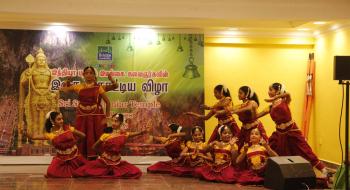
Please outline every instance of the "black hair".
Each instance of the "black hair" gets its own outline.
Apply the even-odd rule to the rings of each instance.
[[[254,91],[253,93],[252,90],[249,86],[242,86],[238,89],[241,90],[243,92],[244,92],[245,95],[248,100],[252,100],[256,102],[259,107],[259,100],[257,95]]]
[[[87,69],[91,69],[96,77],[96,72],[94,68],[95,67],[89,66],[88,66],[83,69],[84,73]]]
[[[47,133],[50,133],[53,126],[54,122],[56,118],[60,113],[58,112],[53,111],[48,115],[50,116],[46,119],[45,124],[45,129]]]
[[[219,128],[219,134],[221,135],[225,128],[228,128],[231,132],[232,134],[231,128],[226,125],[223,125],[223,126]]]
[[[201,127],[197,126],[196,126],[191,129],[191,134],[192,136],[197,129],[200,130],[201,133],[203,133],[203,129]]]
[[[215,86],[214,90],[220,92],[222,92],[225,97],[231,97],[230,92],[228,88],[224,87],[224,85],[218,85],[216,86]]]
[[[282,84],[280,83],[276,83],[278,82],[274,83],[270,86],[274,89],[274,90],[279,91],[282,89]]]
[[[103,131],[105,132],[103,133],[112,133],[113,132],[113,128],[111,127],[105,127]]]
[[[175,123],[172,123],[168,125],[168,126],[173,133],[176,133],[177,132],[179,127],[182,127],[180,126],[179,125]],[[182,131],[182,130],[183,129],[179,130]]]
[[[117,113],[116,113],[112,115],[112,118],[116,118],[117,120],[118,121],[122,123],[124,122],[124,118],[123,114]],[[105,132],[103,133],[112,133],[113,131],[113,127],[109,126],[110,127],[105,127],[103,131]]]
[[[112,115],[112,118],[116,118],[117,120],[118,121],[122,123],[124,122],[124,115],[120,113],[116,113]]]

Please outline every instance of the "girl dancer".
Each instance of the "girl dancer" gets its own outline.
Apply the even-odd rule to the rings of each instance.
[[[96,76],[95,69],[89,65],[88,67],[84,68],[83,76],[85,81],[85,83],[63,87],[59,90],[66,92],[75,92],[79,97],[79,104],[76,111],[76,129],[86,134],[87,138],[78,146],[80,152],[86,157],[92,159],[97,157],[95,151],[91,148],[93,145],[103,133],[103,130],[106,126],[105,122],[106,118],[110,116],[110,101],[106,95],[104,87],[97,84],[96,81]],[[106,115],[104,112],[101,105],[101,97],[106,104]]]
[[[192,112],[188,112],[185,114],[190,115],[191,115],[201,119],[207,120],[213,116],[217,117],[218,121],[218,124],[214,130],[208,142],[209,143],[216,140],[219,140],[218,129],[221,125],[225,125],[230,128],[233,134],[233,136],[238,136],[240,131],[235,120],[229,110],[232,110],[232,105],[233,107],[231,96],[229,90],[223,85],[217,85],[214,89],[214,95],[218,101],[216,104],[211,107],[204,105],[204,109],[209,110],[211,111],[206,115],[202,115]]]
[[[76,136],[81,139],[85,139],[85,135],[79,131],[68,125],[64,125],[63,118],[62,114],[58,112],[50,112],[46,115],[45,130],[45,136],[34,136],[28,133],[28,137],[33,140],[50,140],[58,153],[54,156],[52,161],[47,170],[46,177],[59,178],[68,178],[72,177],[74,171],[78,168],[86,163],[86,161],[79,153],[77,146],[77,140]]]
[[[172,174],[178,176],[194,176],[194,172],[195,168],[200,167],[206,164],[211,162],[213,160],[211,155],[208,151],[206,154],[205,150],[207,149],[207,145],[204,141],[204,132],[202,128],[198,126],[192,128],[191,133],[192,137],[192,141],[187,141],[186,146],[181,153],[181,159],[183,160],[179,166],[173,168]]]
[[[257,111],[259,104],[259,100],[257,95],[250,87],[246,86],[243,86],[239,88],[238,97],[243,103],[240,105],[233,108],[232,113],[238,115],[239,119],[242,123],[242,125],[240,133],[238,137],[238,143],[239,150],[244,144],[245,143],[250,143],[250,133],[252,129],[258,128],[263,138],[267,141],[268,139],[267,135],[262,123],[256,118]]]
[[[271,147],[278,155],[283,156],[293,156],[297,155],[302,157],[311,162],[311,164],[322,172],[323,177],[327,177],[327,171],[324,165],[317,157],[314,153],[311,148],[306,141],[301,132],[292,118],[291,113],[289,108],[289,104],[291,100],[290,94],[286,92],[284,85],[277,83],[273,83],[269,88],[268,94],[270,98],[264,100],[267,102],[271,102],[271,105],[265,110],[257,115],[257,117],[261,117],[269,113],[271,117],[276,124],[276,131],[271,135],[269,139],[269,143]]]
[[[263,176],[265,169],[268,157],[278,156],[276,152],[272,150],[263,138],[258,128],[253,128],[250,133],[250,145],[246,142],[241,150],[241,154],[238,157],[236,162],[239,164],[244,161],[248,164],[248,170],[245,170],[240,173],[238,180],[239,183],[246,184],[255,184],[264,182]]]
[[[174,167],[179,163],[180,159],[180,155],[182,151],[185,147],[184,143],[182,139],[185,135],[185,134],[182,130],[182,126],[173,123],[168,126],[170,129],[172,133],[166,138],[167,137],[154,137],[154,140],[159,141],[165,144],[165,148],[169,157],[173,160],[165,161],[161,161],[156,163],[152,165],[147,168],[147,172],[154,173],[171,173],[173,168]]]
[[[210,148],[214,157],[214,163],[203,166],[195,169],[195,175],[203,179],[210,181],[214,181],[228,183],[233,183],[237,181],[237,172],[234,168],[233,163],[234,165],[238,154],[238,147],[236,143],[237,138],[232,138],[232,133],[229,127],[224,125],[219,127],[218,131],[220,136],[220,141],[214,141],[209,144],[209,149]]]
[[[139,178],[142,174],[141,170],[135,166],[131,164],[126,161],[121,160],[120,152],[129,137],[131,137],[142,134],[144,132],[128,133],[121,133],[120,128],[124,120],[123,114],[114,114],[112,117],[112,127],[107,127],[104,134],[100,138],[93,146],[96,151],[98,146],[102,144],[102,150],[100,155],[98,159],[89,162],[74,172],[74,177],[89,177],[112,178],[122,178],[126,179],[135,178]]]

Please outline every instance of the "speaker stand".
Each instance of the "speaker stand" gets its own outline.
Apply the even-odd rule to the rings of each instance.
[[[345,122],[345,189],[349,189],[349,88],[350,82],[348,81],[345,82],[340,80],[339,83],[346,86],[346,99]]]

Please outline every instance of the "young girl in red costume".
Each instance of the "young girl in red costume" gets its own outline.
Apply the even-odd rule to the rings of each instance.
[[[142,174],[141,170],[135,166],[131,164],[126,161],[121,160],[121,156],[120,153],[128,138],[131,137],[142,134],[144,132],[125,133],[120,131],[120,128],[124,120],[123,114],[116,114],[112,116],[112,127],[105,128],[105,132],[93,146],[96,151],[98,146],[102,144],[101,151],[102,149],[100,156],[95,161],[90,161],[85,165],[80,168],[74,172],[74,177],[88,177],[111,178],[116,178],[131,179],[139,178]]]
[[[271,135],[269,139],[269,143],[271,147],[278,155],[283,156],[300,156],[311,162],[311,164],[322,172],[323,177],[327,177],[327,171],[323,163],[319,160],[306,141],[301,132],[292,118],[291,113],[289,107],[291,100],[290,94],[286,92],[284,85],[277,83],[273,83],[269,88],[268,94],[270,98],[265,100],[267,102],[271,102],[271,105],[265,110],[257,115],[257,117],[261,117],[269,113],[271,117],[276,124],[276,131]]]
[[[250,143],[250,133],[252,129],[258,128],[263,139],[266,141],[268,140],[263,124],[256,118],[258,106],[259,106],[259,100],[257,94],[249,87],[247,86],[243,86],[239,88],[238,97],[243,103],[240,105],[236,106],[233,108],[231,113],[236,114],[238,115],[239,119],[242,123],[242,125],[239,136],[238,137],[238,143],[239,150],[244,144],[245,143]]]
[[[243,184],[259,184],[265,181],[263,177],[268,157],[278,156],[276,152],[272,150],[265,140],[263,138],[258,128],[253,128],[250,133],[250,144],[245,143],[241,150],[241,153],[236,160],[237,164],[239,164],[244,161],[248,164],[248,170],[241,171],[237,182]]]
[[[157,141],[159,141],[165,144],[165,148],[169,157],[171,157],[171,160],[167,161],[161,161],[156,163],[152,165],[147,168],[147,172],[154,173],[171,173],[173,169],[181,160],[180,154],[185,147],[183,139],[182,139],[185,135],[185,134],[182,130],[182,126],[178,126],[180,125],[173,123],[168,126],[170,129],[172,133],[166,137],[154,137],[153,139]]]
[[[207,145],[204,141],[204,132],[202,128],[198,126],[192,128],[191,133],[192,137],[192,141],[187,141],[186,146],[183,150],[180,155],[182,160],[179,165],[179,166],[173,168],[172,174],[176,176],[194,176],[194,174],[195,168],[200,167],[213,161],[212,157],[210,153],[205,151],[207,149]]]
[[[219,127],[218,132],[221,140],[211,142],[208,146],[214,156],[214,164],[207,164],[204,166],[195,169],[195,175],[200,178],[205,180],[212,181],[228,183],[233,183],[237,181],[237,172],[234,168],[235,161],[237,157],[238,153],[238,147],[236,143],[237,139],[232,137],[232,133],[229,127],[223,125]]]
[[[90,66],[84,68],[83,76],[86,83],[74,85],[69,85],[69,80],[66,87],[62,87],[59,91],[70,92],[75,92],[79,97],[79,104],[76,110],[76,129],[86,134],[86,138],[78,147],[80,152],[86,157],[90,159],[96,158],[97,156],[94,150],[91,148],[93,145],[103,133],[103,129],[107,127],[105,123],[106,117],[110,117],[110,102],[105,92],[111,89],[107,89],[102,86],[97,84],[96,79],[96,72],[94,68]],[[101,97],[106,104],[106,111],[105,114],[101,105]],[[115,81],[110,79],[112,83],[112,85],[117,86]]]
[[[79,153],[77,146],[77,140],[76,136],[81,139],[85,139],[85,135],[72,127],[68,125],[63,125],[63,117],[61,113],[57,112],[50,112],[46,115],[46,119],[45,128],[46,132],[44,136],[33,136],[28,133],[28,137],[33,140],[50,140],[58,153],[54,156],[52,161],[47,170],[46,177],[53,178],[68,178],[72,177],[74,171],[78,168],[83,165],[87,162]]]
[[[209,110],[211,111],[206,115],[202,115],[192,112],[188,112],[185,114],[190,115],[191,115],[201,119],[207,120],[214,116],[218,119],[218,124],[214,130],[208,142],[209,143],[216,140],[219,140],[218,129],[221,125],[225,125],[229,127],[233,134],[233,136],[238,136],[240,131],[234,118],[229,110],[232,110],[233,103],[231,98],[230,91],[223,85],[217,85],[214,89],[214,95],[218,101],[216,104],[211,107],[204,105],[204,109]]]

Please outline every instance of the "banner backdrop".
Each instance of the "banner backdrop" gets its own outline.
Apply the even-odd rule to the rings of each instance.
[[[65,122],[74,126],[75,118],[75,109],[78,104],[77,96],[71,93],[58,93],[58,89],[67,78],[72,75],[73,83],[77,84],[83,82],[82,73],[85,66],[93,66],[98,73],[97,78],[98,83],[103,84],[109,83],[107,76],[110,72],[114,79],[118,79],[119,87],[113,91],[106,93],[111,102],[111,113],[123,113],[126,117],[126,121],[122,128],[127,131],[139,131],[147,129],[147,134],[130,139],[123,153],[125,155],[164,155],[163,146],[153,141],[153,136],[167,136],[170,132],[167,127],[169,123],[175,122],[183,126],[189,137],[190,128],[196,125],[204,127],[204,122],[182,114],[187,111],[193,111],[204,114],[199,105],[204,104],[204,70],[203,35],[193,34],[179,34],[157,33],[146,30],[133,33],[104,33],[24,30],[0,30],[0,113],[1,117],[0,130],[0,145],[2,154],[31,155],[54,154],[54,150],[46,143],[36,143],[29,141],[24,132],[22,141],[18,140],[18,127],[26,130],[29,125],[37,124],[43,133],[44,127],[40,121],[44,116],[41,111],[57,106],[63,114]],[[40,47],[46,56],[49,73],[36,69],[37,65],[31,59],[36,56]],[[29,80],[21,83],[20,79],[30,75]],[[46,91],[50,92],[47,97],[42,95]]]

